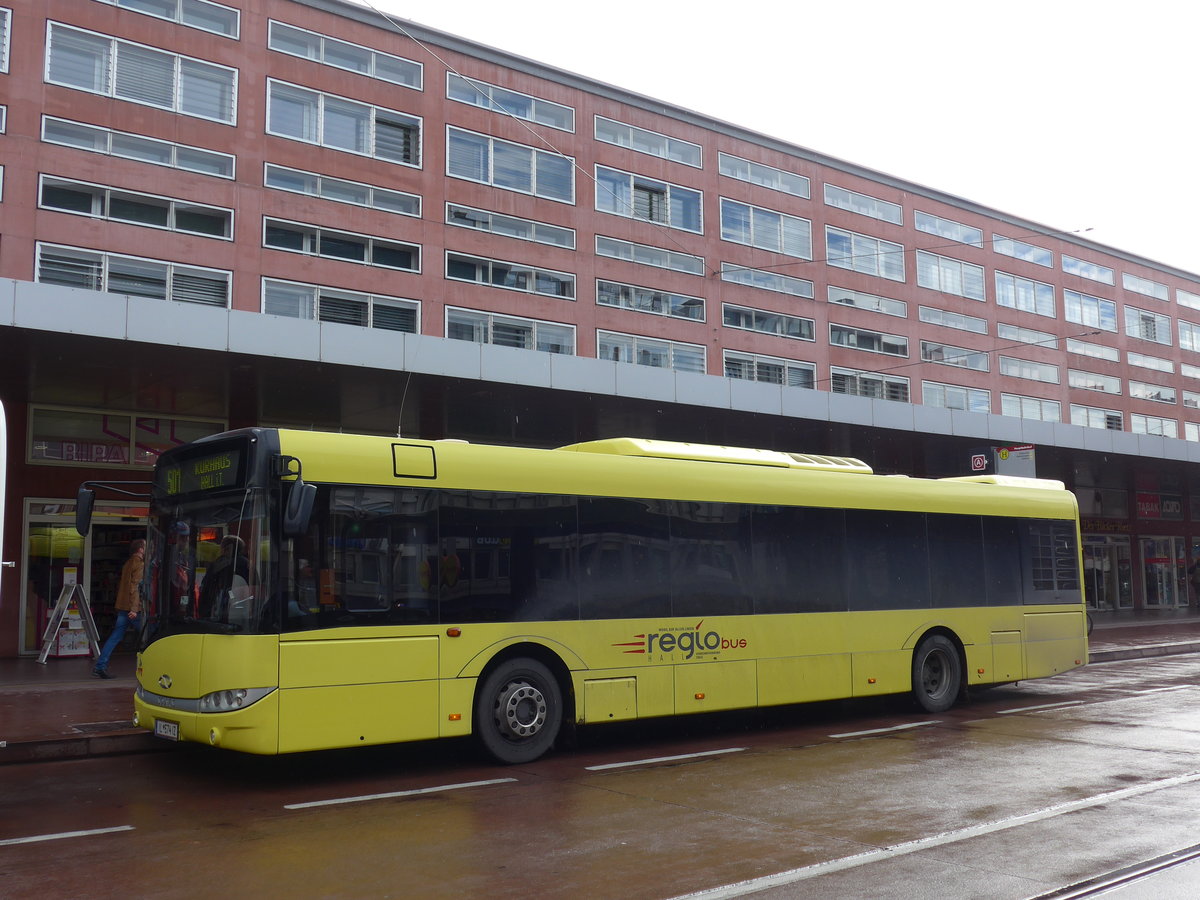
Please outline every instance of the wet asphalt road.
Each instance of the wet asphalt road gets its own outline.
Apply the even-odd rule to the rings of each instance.
[[[0,767],[0,895],[7,898],[108,897],[470,897],[637,898],[708,897],[1033,898],[1200,842],[1200,654],[1096,665],[1053,679],[994,689],[941,716],[920,715],[902,699],[811,706],[756,714],[611,727],[583,734],[580,747],[519,768],[485,764],[468,743],[440,743],[263,759],[180,746],[171,752]],[[1192,898],[1190,865],[1176,868],[1145,896],[1169,900],[1178,881]],[[1138,897],[1136,885],[1118,896]]]

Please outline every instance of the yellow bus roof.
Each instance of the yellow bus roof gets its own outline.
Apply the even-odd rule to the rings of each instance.
[[[869,466],[856,459],[631,438],[616,438],[580,443],[556,449],[540,449],[337,433],[279,430],[281,452],[301,459],[306,481],[374,486],[396,486],[655,499],[1027,516],[1041,518],[1076,518],[1076,499],[1059,481],[998,476],[976,476],[936,479],[873,475]]]

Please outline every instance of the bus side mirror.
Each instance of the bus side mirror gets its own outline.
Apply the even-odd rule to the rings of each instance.
[[[84,486],[78,490],[76,500],[75,527],[80,536],[88,536],[95,499],[95,490]]]
[[[292,484],[292,488],[283,512],[283,531],[285,536],[290,537],[300,536],[307,532],[317,493],[317,489],[315,485],[305,483],[302,478],[298,477]]]

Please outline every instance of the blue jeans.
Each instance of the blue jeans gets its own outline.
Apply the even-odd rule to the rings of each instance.
[[[128,627],[137,627],[140,617],[130,618],[127,611],[118,610],[113,629],[103,646],[100,655],[96,661],[94,669],[98,671],[106,670],[111,656],[115,649],[120,643]]]

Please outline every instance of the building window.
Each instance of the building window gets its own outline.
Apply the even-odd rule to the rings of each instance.
[[[1128,381],[1129,394],[1131,398],[1169,404],[1177,404],[1177,392],[1175,388],[1166,386],[1132,380]]]
[[[795,387],[814,388],[815,382],[815,366],[812,364],[754,354],[743,353],[727,350],[724,354],[724,377]]]
[[[1182,392],[1182,405],[1187,408],[1194,409],[1200,409],[1200,393],[1186,390]]]
[[[1128,336],[1169,346],[1172,345],[1172,330],[1170,317],[1131,307],[1125,306],[1125,331]]]
[[[682,163],[689,166],[700,168],[702,164],[702,153],[699,145],[642,128],[620,122],[597,115],[595,119],[595,136],[596,140],[627,148],[642,153]]]
[[[1057,401],[1012,394],[1001,394],[1002,415],[1051,422],[1061,422],[1061,404]]]
[[[67,120],[42,116],[42,141],[74,148],[223,178],[232,179],[235,173],[235,157],[231,155]]]
[[[267,131],[271,134],[332,149],[416,167],[421,166],[421,118],[270,79],[268,85]]]
[[[1197,379],[1200,379],[1200,366],[1192,365],[1185,363],[1181,363],[1180,368],[1180,374],[1185,377]]]
[[[1181,349],[1189,350],[1195,352],[1200,352],[1200,326],[1183,320],[1178,320],[1178,326],[1180,345]]]
[[[46,80],[51,83],[228,124],[236,122],[237,70],[51,22],[47,42]]]
[[[239,11],[208,0],[99,0],[105,3],[216,34],[237,39],[239,34]]]
[[[1086,262],[1061,253],[1062,268],[1065,273],[1075,275],[1109,285],[1115,285],[1114,271],[1110,268],[1093,263]]]
[[[1180,305],[1195,309],[1200,309],[1200,294],[1194,293],[1176,288],[1176,302]]]
[[[1169,294],[1167,285],[1127,273],[1122,273],[1122,282],[1124,289],[1160,300],[1164,302],[1169,302]]]
[[[986,372],[990,370],[989,357],[987,353],[935,342],[922,340],[920,344],[921,357],[922,361]]]
[[[854,191],[828,184],[824,185],[824,200],[826,205],[842,209],[897,225],[903,224],[903,213],[900,205]]]
[[[1111,332],[1117,332],[1117,307],[1115,302],[1070,290],[1063,289],[1065,317],[1067,321]]]
[[[575,300],[575,275],[531,266],[451,252],[446,253],[446,279],[482,284],[509,290],[532,293],[569,300]]]
[[[960,243],[971,245],[979,248],[983,248],[983,233],[981,229],[963,224],[946,218],[922,212],[916,211],[914,215],[914,224],[917,230]]]
[[[1055,292],[1052,285],[998,271],[995,273],[996,291],[996,301],[998,306],[1012,308],[1052,318],[1056,317]]]
[[[721,277],[723,281],[763,290],[771,291],[809,299],[814,297],[813,282],[807,280],[768,271],[739,266],[726,262],[722,262]]]
[[[449,126],[447,130],[447,174],[496,187],[569,203],[574,203],[574,162],[572,158]]]
[[[903,318],[907,318],[907,304],[904,302],[868,293],[837,287],[830,285],[828,289],[828,302],[836,304],[879,313],[891,316]]]
[[[447,97],[452,100],[496,111],[514,118],[532,122],[574,133],[574,111],[571,107],[555,103],[474,79],[468,79],[452,72],[447,72]]]
[[[598,358],[613,361],[701,374],[706,371],[705,346],[604,331],[597,331]]]
[[[1185,439],[1189,441],[1200,442],[1200,424],[1194,423],[1185,423]]]
[[[12,13],[10,9],[4,8],[0,8],[0,73],[7,73],[9,65],[10,27]]]
[[[1119,431],[1123,430],[1123,423],[1122,414],[1117,411],[1072,404],[1070,408],[1071,418],[1071,424],[1088,427]]]
[[[767,165],[750,161],[722,152],[719,156],[719,174],[805,199],[810,199],[810,180],[805,176],[789,172]]]
[[[316,226],[273,219],[264,217],[264,247],[296,253],[413,272],[420,272],[420,246],[386,240],[381,238],[323,228]]]
[[[455,204],[448,203],[446,209],[446,224],[497,234],[502,236],[575,250],[575,233],[573,229]]]
[[[187,201],[165,198],[42,175],[40,182],[40,208],[120,222],[230,240],[233,230],[233,210],[200,205]]]
[[[701,276],[705,274],[704,258],[671,250],[634,243],[629,241],[597,235],[596,240],[596,255],[693,275]]]
[[[308,284],[264,278],[262,311],[267,314],[310,320],[339,323],[415,334],[419,332],[420,314],[420,302],[413,300],[380,296]]]
[[[229,306],[231,273],[227,271],[208,269],[157,260],[113,254],[73,247],[39,244],[37,251],[36,273],[38,282],[98,291],[224,307]]]
[[[566,355],[575,355],[575,330],[573,326],[525,318],[495,314],[460,308],[446,307],[446,338],[451,339]]]
[[[772,312],[743,307],[731,304],[723,304],[723,324],[728,327],[770,334],[793,339],[811,341],[815,341],[814,320]]]
[[[640,312],[705,322],[705,303],[701,298],[678,294],[604,280],[597,280],[596,301],[598,305],[617,307]]]
[[[596,209],[603,212],[702,234],[702,192],[601,166],[596,166]]]
[[[1068,385],[1072,388],[1101,392],[1117,395],[1121,393],[1121,379],[1113,376],[1073,369],[1068,369]]]
[[[721,236],[723,240],[756,247],[807,260],[812,257],[811,232],[811,223],[805,219],[721,198]]]
[[[988,334],[988,324],[985,319],[931,307],[919,306],[919,318],[921,322],[973,333],[982,334]]]
[[[272,20],[269,25],[269,48],[273,50],[418,90],[422,90],[423,66],[419,63]]]
[[[997,234],[993,234],[993,248],[996,253],[1033,263],[1045,267],[1053,267],[1053,253],[1048,249],[1019,240],[1007,238]]]
[[[1034,362],[1022,359],[1000,356],[999,374],[1036,381],[1056,384],[1060,383],[1059,368],[1053,365]]]
[[[1059,346],[1058,338],[1051,334],[1009,324],[999,323],[997,327],[997,336],[1003,339],[1057,350]]]
[[[908,339],[902,336],[887,334],[830,323],[830,345],[846,347],[894,356],[908,357]]]
[[[0,134],[4,134],[6,131],[7,106],[0,104]]]
[[[417,195],[401,192],[267,163],[265,167],[264,183],[267,187],[378,210],[416,217],[421,216],[421,198]]]
[[[917,282],[922,287],[982,302],[985,301],[984,267],[921,250],[916,253],[917,267]]]
[[[990,391],[928,381],[922,381],[922,405],[981,413],[990,413]]]
[[[1148,369],[1173,375],[1175,371],[1175,363],[1169,360],[1144,354],[1134,351],[1127,351],[1127,361],[1129,365]]]
[[[904,247],[900,244],[879,239],[826,225],[826,261],[828,265],[901,282],[905,281],[904,260]]]
[[[1120,355],[1117,349],[1073,338],[1066,338],[1066,352],[1089,357],[1119,363]]]
[[[890,400],[909,403],[909,382],[906,378],[831,366],[831,392],[836,393]]]
[[[98,466],[152,468],[161,452],[225,430],[227,424],[222,421],[146,415],[129,412],[82,410],[35,406],[30,409],[30,435],[28,462],[38,463]]]
[[[1178,438],[1178,425],[1177,420],[1139,414],[1131,414],[1131,432],[1137,434],[1156,435],[1171,438]]]

